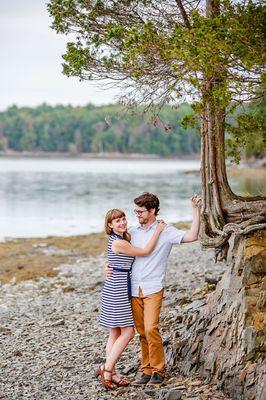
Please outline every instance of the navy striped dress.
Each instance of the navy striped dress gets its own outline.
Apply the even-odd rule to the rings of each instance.
[[[102,291],[101,306],[100,318],[99,325],[108,328],[134,326],[131,304],[131,284],[130,280],[131,276],[131,267],[135,257],[112,252],[112,244],[114,240],[119,239],[124,240],[123,237],[111,232],[108,243],[108,264],[113,267],[113,271],[112,276],[107,278]]]

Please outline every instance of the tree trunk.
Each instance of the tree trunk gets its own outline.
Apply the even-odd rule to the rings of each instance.
[[[222,192],[230,193],[230,189],[227,183],[225,170],[224,157],[223,133],[224,121],[224,113],[222,109],[216,111],[214,105],[211,101],[211,92],[214,86],[207,82],[206,89],[203,114],[202,113],[201,146],[202,151],[201,164],[201,172],[203,196],[202,197],[203,206],[201,216],[201,243],[206,247],[222,247],[227,241],[229,235],[223,232],[223,228],[225,221],[222,205]]]
[[[266,298],[265,294],[266,284],[266,233],[258,231],[246,236],[236,236],[232,252],[233,257],[230,267],[218,284],[215,291],[208,295],[207,304],[199,310],[192,310],[183,322],[182,341],[185,345],[177,350],[177,365],[182,373],[186,374],[192,370],[199,373],[210,382],[215,383],[231,397],[237,400],[243,399],[248,400],[262,400],[266,398],[265,378],[266,368],[264,361],[266,349],[265,324],[266,320]]]
[[[263,230],[266,226],[266,203],[265,199],[258,197],[254,197],[244,198],[233,193],[228,183],[226,171],[224,138],[225,134],[224,122],[225,118],[225,109],[213,100],[212,91],[221,83],[214,80],[211,82],[206,82],[205,89],[203,96],[204,102],[202,117],[201,136],[201,147],[202,151],[201,164],[202,196],[201,229],[200,236],[203,247],[215,247],[220,260],[226,259],[228,248],[228,241],[232,233],[242,234],[246,234],[256,230]]]
[[[230,236],[235,233],[231,264],[214,291],[209,297],[206,305],[199,310],[192,311],[186,318],[182,335],[183,346],[178,347],[176,356],[180,358],[177,363],[182,373],[188,373],[192,370],[197,371],[204,377],[226,391],[233,399],[260,400],[266,398],[264,383],[266,369],[263,363],[266,349],[264,331],[266,319],[266,299],[265,295],[266,283],[266,242],[263,230],[266,226],[265,199],[259,198],[244,198],[233,193],[227,181],[224,140],[225,134],[225,105],[219,103],[219,96],[215,95],[217,89],[222,89],[227,75],[220,64],[214,68],[211,76],[206,76],[202,91],[201,138],[202,156],[201,160],[202,202],[200,238],[203,247],[215,247],[217,259],[223,260],[227,258]],[[206,0],[206,15],[212,18],[218,15],[220,11],[219,0]]]
[[[202,151],[201,164],[201,173],[203,197],[203,204],[201,216],[201,229],[200,236],[203,247],[214,247],[217,251],[217,257],[221,260],[227,258],[228,245],[228,241],[232,233],[244,234],[261,229],[266,228],[266,200],[258,197],[244,198],[233,193],[228,183],[226,171],[225,158],[225,125],[226,105],[220,99],[219,90],[222,94],[226,87],[226,80],[227,72],[224,66],[224,59],[221,63],[217,62],[212,71],[206,72],[202,89],[202,93],[201,136],[202,140],[201,147]],[[220,13],[220,0],[206,0],[206,16],[211,19],[217,17]]]

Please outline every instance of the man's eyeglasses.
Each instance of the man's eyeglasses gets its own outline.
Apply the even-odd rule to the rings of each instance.
[[[143,210],[145,211],[136,210],[135,208],[134,212],[136,215],[140,215],[140,216],[144,213],[148,211],[149,210]]]

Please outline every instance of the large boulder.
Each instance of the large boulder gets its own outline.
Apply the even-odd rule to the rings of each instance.
[[[236,237],[232,251],[232,258],[227,270],[217,285],[215,291],[208,294],[206,305],[197,309],[193,307],[190,313],[186,313],[183,320],[180,345],[175,347],[176,364],[182,373],[187,374],[192,371],[197,372],[209,382],[217,382],[217,388],[223,389],[232,399],[262,400],[266,398],[265,380],[266,374],[266,367],[264,361],[266,349],[266,339],[265,335],[266,321],[266,244],[265,232],[257,232],[253,235]]]

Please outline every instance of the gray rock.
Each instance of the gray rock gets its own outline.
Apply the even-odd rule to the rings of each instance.
[[[205,275],[205,282],[207,282],[207,283],[216,285],[219,279],[216,277],[209,275]]]
[[[195,310],[205,305],[206,303],[206,301],[198,300],[199,301],[194,301],[191,303],[185,306],[184,309],[188,311],[188,310],[195,309]]]
[[[169,391],[169,392],[165,398],[167,400],[180,400],[182,397],[182,391],[177,389],[173,389]]]
[[[156,397],[157,391],[157,389],[148,388],[148,387],[143,390],[145,394],[151,397]]]

